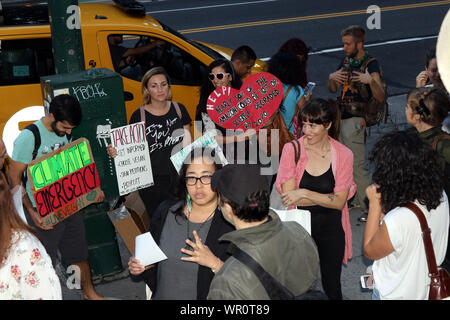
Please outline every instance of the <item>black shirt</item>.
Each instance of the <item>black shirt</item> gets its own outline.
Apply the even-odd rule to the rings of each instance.
[[[169,111],[165,115],[156,116],[145,110],[145,120],[146,134],[151,160],[152,171],[154,176],[161,175],[172,174],[176,171],[170,160],[172,150],[178,143],[182,143],[184,135],[183,127],[186,125],[191,123],[191,119],[184,105],[179,103],[181,114],[181,119],[179,118],[173,103],[171,103]],[[130,124],[140,122],[141,118],[140,109],[137,109],[132,115],[129,122]]]

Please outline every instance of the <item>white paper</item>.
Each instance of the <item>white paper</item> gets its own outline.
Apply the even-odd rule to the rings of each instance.
[[[167,259],[167,256],[163,252],[158,246],[149,232],[145,233],[137,236],[135,240],[135,258],[139,260],[143,266],[147,266],[161,261]]]
[[[111,140],[111,145],[117,150],[117,155],[114,159],[119,192],[120,195],[124,195],[140,189],[146,188],[154,184],[151,162],[148,144],[146,140],[146,135],[145,122],[140,122],[116,128],[112,128],[109,132]]]
[[[216,154],[219,158],[223,166],[227,165],[228,163],[224,154],[214,137],[216,134],[214,130],[205,133],[204,135],[197,139],[189,145],[183,148],[182,150],[171,156],[171,160],[174,166],[178,173],[179,173],[185,159],[188,154],[194,149],[198,147],[208,147],[214,149]]]
[[[280,210],[272,208],[271,208],[273,211],[277,213],[280,218],[281,221],[294,221],[298,223],[311,235],[311,215],[310,211],[306,210],[295,209],[287,210]]]
[[[13,188],[13,191],[12,189],[13,195],[13,200],[16,210],[18,214],[25,223],[28,224],[24,213],[22,201],[22,191],[23,189],[21,185],[16,189],[15,193]]]

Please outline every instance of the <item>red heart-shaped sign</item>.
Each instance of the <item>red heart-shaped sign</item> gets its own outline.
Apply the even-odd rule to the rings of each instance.
[[[265,72],[261,72],[247,77],[240,90],[237,90],[230,87],[221,87],[212,92],[208,98],[206,106],[208,114],[213,121],[218,125],[226,129],[241,130],[255,129],[257,132],[264,124],[278,109],[283,97],[283,87],[281,81],[272,74]]]

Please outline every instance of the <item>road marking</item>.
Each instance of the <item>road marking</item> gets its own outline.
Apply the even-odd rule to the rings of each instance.
[[[261,1],[244,2],[228,4],[216,5],[205,6],[186,8],[171,9],[155,11],[149,11],[145,13],[151,14],[160,13],[171,12],[184,11],[197,10],[215,8],[221,7],[236,6],[253,4],[260,3],[274,2],[278,0],[259,0]]]
[[[390,44],[394,44],[420,41],[429,39],[438,38],[438,35],[434,35],[432,36],[408,38],[394,40],[390,40],[381,42],[374,43],[364,45],[365,48],[372,47],[381,46]],[[307,55],[320,55],[320,54],[336,52],[343,51],[343,47],[339,47],[321,50],[317,51],[311,52]],[[263,58],[258,58],[261,60],[266,61],[270,60],[271,57],[267,57]]]
[[[179,30],[180,33],[185,34],[189,34],[203,32],[222,30],[240,28],[250,27],[274,24],[288,23],[321,19],[333,18],[347,16],[356,15],[367,14],[366,8],[361,10],[357,10],[325,14],[312,15],[308,16],[268,20],[242,23],[207,27]],[[450,0],[446,0],[444,1],[436,1],[404,5],[385,7],[379,9],[382,11],[394,11],[410,9],[444,5],[450,4]]]

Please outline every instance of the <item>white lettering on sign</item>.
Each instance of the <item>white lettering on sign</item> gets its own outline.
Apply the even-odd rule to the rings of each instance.
[[[80,14],[80,10],[78,6],[76,5],[71,5],[67,7],[66,13],[71,15],[67,18],[66,25],[69,30],[80,29],[81,29]]]
[[[104,97],[108,95],[104,92],[104,88],[101,85],[101,83],[96,83],[92,85],[73,87],[72,86],[73,91],[76,96],[78,100],[86,100]]]

